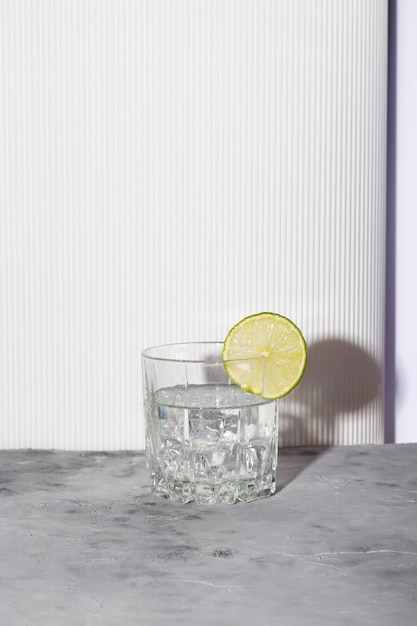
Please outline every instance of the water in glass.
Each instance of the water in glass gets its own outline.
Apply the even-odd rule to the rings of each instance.
[[[147,462],[153,492],[183,503],[194,501],[201,503],[233,503],[252,500],[271,495],[275,490],[276,481],[278,410],[276,401],[266,401],[261,398],[244,392],[234,384],[196,384],[184,386],[180,385],[156,390],[146,404],[147,422]]]

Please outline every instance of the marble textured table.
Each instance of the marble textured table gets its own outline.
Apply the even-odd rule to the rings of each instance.
[[[2,451],[0,455],[0,625],[48,626],[211,625],[351,625],[406,626],[417,623],[417,445],[388,445],[280,451],[280,491],[271,498],[233,506],[181,505],[149,495],[143,453],[90,453],[47,451]]]

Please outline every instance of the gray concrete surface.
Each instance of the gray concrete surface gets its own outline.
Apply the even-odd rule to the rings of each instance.
[[[0,626],[112,626],[180,624],[186,626],[259,624],[265,626],[343,625],[414,626],[417,619],[417,445],[387,445],[279,451],[280,492],[268,499],[233,506],[181,505],[149,495],[143,453],[90,453],[47,451],[1,451],[0,457]]]

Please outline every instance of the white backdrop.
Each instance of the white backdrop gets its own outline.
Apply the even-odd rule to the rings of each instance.
[[[144,447],[139,352],[154,343],[224,338],[229,328],[245,315],[269,309],[290,316],[303,330],[310,347],[310,364],[301,387],[282,403],[281,445],[383,441],[384,279],[387,38],[387,2],[372,0],[209,0],[37,0],[2,0],[0,4],[0,343],[0,447],[111,449]]]

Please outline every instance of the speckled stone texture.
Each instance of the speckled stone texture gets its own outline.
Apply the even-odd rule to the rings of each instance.
[[[143,453],[90,453],[47,451],[2,451],[0,457],[0,624],[6,626],[112,626],[180,624],[186,626],[258,624],[264,626],[345,625],[414,626],[417,616],[417,445],[385,445],[279,451],[279,493],[267,499],[239,505],[182,505],[149,495]]]

